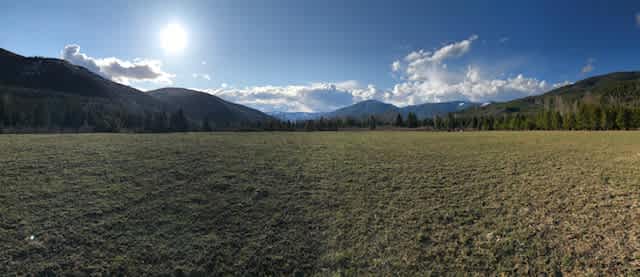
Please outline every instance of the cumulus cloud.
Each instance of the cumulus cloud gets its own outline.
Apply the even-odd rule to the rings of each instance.
[[[397,72],[401,70],[401,62],[398,60],[397,60],[393,62],[391,66],[392,72]]]
[[[125,61],[114,57],[104,58],[95,58],[80,52],[80,46],[73,44],[64,47],[61,54],[62,58],[73,64],[85,67],[91,71],[111,80],[128,85],[132,82],[141,81],[148,81],[166,84],[172,84],[171,79],[175,76],[165,72],[161,69],[162,63],[156,60],[142,59],[135,59],[132,61]]]
[[[477,35],[473,35],[468,39],[464,40],[447,45],[435,51],[431,58],[433,61],[440,62],[445,59],[453,57],[458,57],[463,55],[469,51],[471,47],[471,43],[475,40],[479,38]]]
[[[473,43],[479,37],[474,35],[464,40],[446,45],[433,51],[421,50],[411,51],[404,58],[391,62],[391,71],[398,75],[401,81],[388,90],[382,90],[372,85],[363,85],[356,81],[347,81],[331,83],[314,83],[303,85],[275,86],[260,86],[237,88],[224,85],[222,87],[203,90],[228,100],[266,111],[283,111],[322,112],[331,111],[364,100],[374,99],[391,103],[401,106],[419,104],[427,102],[443,102],[461,100],[477,102],[505,101],[527,96],[539,94],[570,83],[550,84],[543,80],[527,77],[522,74],[506,75],[509,77],[498,77],[488,74],[497,70],[484,70],[477,65],[447,66],[446,61],[463,56],[471,51]]]
[[[327,83],[315,83],[304,85],[276,86],[259,86],[240,88],[225,87],[210,89],[203,89],[207,92],[227,100],[256,108],[265,111],[282,111],[323,112],[331,111],[357,102],[369,99],[378,99],[383,97],[384,93],[372,85],[363,86],[356,81],[343,81],[345,82]]]
[[[384,94],[385,100],[398,105],[410,105],[428,102],[442,102],[464,100],[477,102],[496,101],[504,101],[516,98],[539,94],[554,88],[557,85],[549,84],[543,80],[526,77],[521,74],[506,78],[497,78],[488,75],[479,66],[469,65],[463,70],[458,70],[446,66],[445,60],[462,56],[470,51],[473,43],[479,37],[474,35],[469,38],[461,41],[452,43],[434,51],[417,50],[408,54],[400,64],[392,63],[392,69],[398,69],[403,76],[404,81],[395,85],[392,90]]]
[[[209,81],[211,80],[211,78],[209,74],[203,73],[192,73],[192,77],[196,79],[203,79]]]
[[[593,64],[595,61],[595,59],[591,58],[590,57],[587,61],[586,65],[582,67],[581,72],[581,73],[585,74],[590,72],[594,70],[595,68]]]

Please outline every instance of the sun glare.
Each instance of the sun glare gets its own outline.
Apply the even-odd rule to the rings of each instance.
[[[163,29],[161,33],[162,47],[166,53],[173,54],[179,53],[183,51],[186,47],[187,41],[187,35],[185,30],[180,25],[172,23],[168,25]]]

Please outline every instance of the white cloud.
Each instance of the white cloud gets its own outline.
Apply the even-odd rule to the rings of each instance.
[[[386,93],[384,99],[397,105],[410,105],[428,102],[442,102],[460,100],[465,100],[477,102],[496,101],[503,101],[543,93],[555,87],[543,80],[526,77],[521,74],[506,78],[497,78],[493,76],[485,76],[487,70],[483,71],[479,66],[469,65],[465,69],[459,70],[446,66],[445,60],[462,56],[470,51],[473,43],[479,37],[475,35],[467,39],[447,45],[433,52],[422,50],[413,51],[406,56],[403,63],[392,63],[392,69],[404,69],[400,73],[404,75],[404,82],[395,85],[391,91]]]
[[[203,60],[204,61],[201,61],[202,66],[203,65],[206,65],[207,63],[207,62]]]
[[[403,59],[392,62],[391,70],[400,77],[401,81],[388,90],[381,90],[372,85],[363,85],[355,81],[348,81],[329,83],[324,82],[301,85],[275,86],[258,86],[242,88],[233,88],[223,83],[221,87],[203,90],[228,100],[266,111],[289,111],[320,112],[331,111],[364,100],[374,99],[402,106],[432,102],[440,102],[464,100],[482,103],[494,101],[505,101],[527,96],[539,94],[569,83],[551,84],[545,81],[519,74],[511,75],[500,74],[496,76],[489,73],[497,70],[483,69],[476,65],[465,65],[460,67],[457,63],[447,67],[447,60],[463,56],[470,52],[473,42],[479,38],[475,35],[463,41],[451,43],[433,51],[418,50],[410,52]]]
[[[590,72],[594,70],[595,68],[593,64],[595,61],[595,59],[591,58],[590,57],[587,61],[586,65],[582,67],[581,72],[581,73],[585,74]]]
[[[192,77],[196,79],[203,79],[209,81],[211,80],[211,78],[209,74],[203,73],[192,73]]]
[[[161,69],[162,63],[156,60],[142,59],[135,59],[132,61],[125,61],[114,57],[104,58],[94,58],[80,52],[80,46],[72,44],[64,47],[61,54],[62,58],[73,64],[85,67],[91,71],[114,81],[128,85],[132,82],[144,81],[148,81],[166,84],[172,84],[171,78],[176,76],[165,72]]]
[[[356,81],[345,81],[333,83],[315,83],[304,85],[274,86],[257,86],[238,89],[224,86],[220,88],[208,89],[202,90],[227,100],[249,106],[265,111],[283,111],[322,112],[331,111],[361,101],[369,99],[379,99],[383,97],[384,93],[372,85],[363,86]]]
[[[475,40],[478,39],[478,35],[472,35],[470,38],[462,41],[447,45],[439,49],[434,53],[432,57],[431,57],[433,61],[440,62],[445,59],[453,57],[458,57],[463,55],[469,51],[471,47],[471,43]]]
[[[397,72],[401,70],[401,62],[398,60],[397,60],[393,62],[391,66],[392,72]]]

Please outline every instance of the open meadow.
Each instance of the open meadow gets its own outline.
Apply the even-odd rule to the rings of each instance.
[[[121,273],[134,276],[143,274],[260,275],[371,275],[440,275],[448,273],[511,274],[638,274],[640,259],[640,132],[376,132],[120,134],[39,135],[0,135],[0,275],[36,273],[79,274]]]

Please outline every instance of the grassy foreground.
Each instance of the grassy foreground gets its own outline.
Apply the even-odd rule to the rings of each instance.
[[[70,273],[75,274],[123,273],[128,275],[155,274],[291,275],[380,274],[420,275],[462,272],[494,274],[571,273],[638,274],[640,260],[640,132],[493,132],[471,133],[386,132],[254,133],[161,134],[0,135],[0,274]]]

